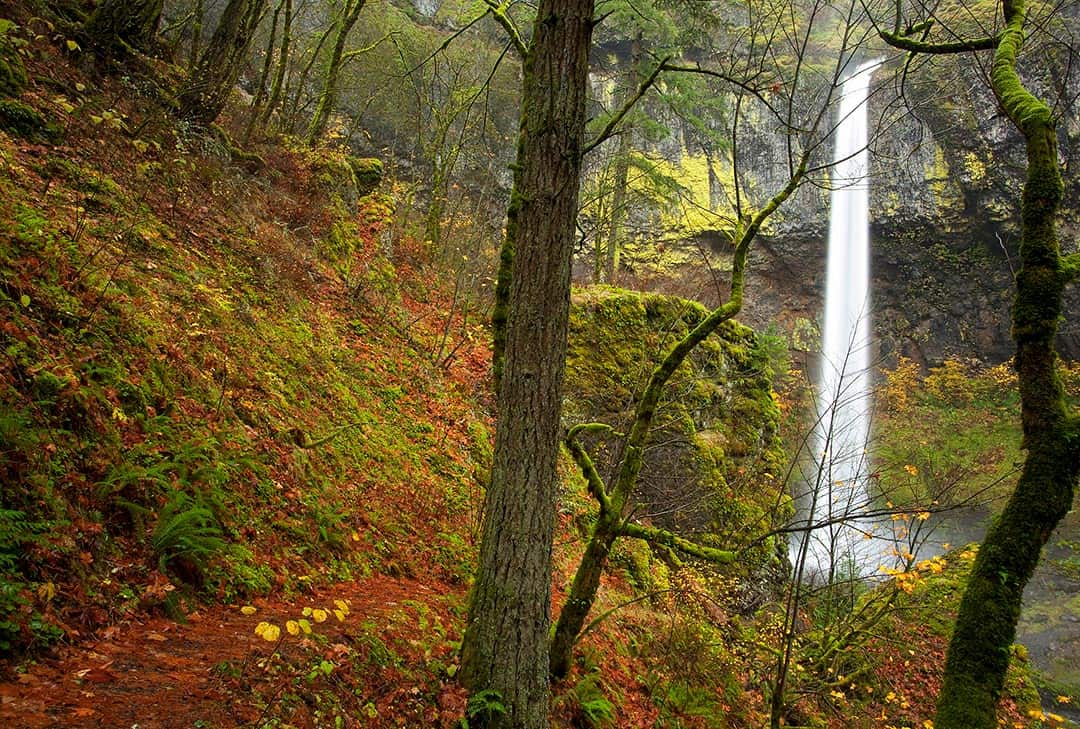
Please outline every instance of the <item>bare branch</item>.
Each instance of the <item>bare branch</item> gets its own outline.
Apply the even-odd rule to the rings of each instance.
[[[584,156],[612,136],[615,129],[618,125],[634,106],[652,86],[670,58],[670,56],[661,61],[647,78],[643,80],[635,94],[629,98],[615,115],[609,121],[597,137],[583,147],[581,154]]]

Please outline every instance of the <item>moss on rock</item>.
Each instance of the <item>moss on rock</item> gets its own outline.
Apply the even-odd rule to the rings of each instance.
[[[346,163],[351,168],[359,195],[363,196],[371,193],[380,183],[384,174],[383,162],[376,158],[362,158],[349,156]]]
[[[33,108],[14,100],[8,99],[0,99],[0,129],[12,135],[29,141],[42,142],[54,141],[58,136],[58,131],[53,125],[49,124],[43,116]]]
[[[768,528],[776,499],[776,488],[761,488],[778,471],[782,458],[777,432],[779,413],[773,394],[768,368],[761,365],[757,338],[752,330],[732,320],[699,346],[674,375],[660,406],[635,496],[638,515],[656,525],[727,549]],[[670,347],[707,316],[708,310],[699,303],[665,295],[632,292],[608,287],[596,287],[576,292],[571,313],[564,415],[572,423],[602,421],[621,431],[632,415],[635,400],[652,370]],[[601,473],[607,473],[618,454],[598,442],[590,445]],[[745,562],[760,564],[771,557],[772,545],[764,545]]]

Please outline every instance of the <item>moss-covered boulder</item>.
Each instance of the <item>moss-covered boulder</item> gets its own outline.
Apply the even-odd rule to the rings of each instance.
[[[777,504],[787,503],[776,476],[783,458],[777,434],[779,411],[771,385],[771,365],[753,330],[731,321],[697,348],[672,378],[660,406],[635,495],[636,517],[714,546],[735,547],[764,532],[784,515],[777,512]],[[631,417],[636,399],[652,370],[669,348],[709,313],[701,304],[669,296],[598,287],[576,292],[571,314],[564,415],[568,425],[601,420],[624,432]],[[602,473],[609,474],[618,457],[618,440],[589,443]],[[772,556],[772,545],[762,544],[746,563],[759,563]]]
[[[383,177],[384,171],[382,162],[377,158],[363,158],[350,156],[347,160],[349,166],[352,170],[358,192],[361,196],[370,194],[379,184]]]
[[[16,97],[21,94],[28,81],[26,70],[21,58],[18,53],[12,35],[15,26],[11,21],[0,18],[0,98],[9,97]]]

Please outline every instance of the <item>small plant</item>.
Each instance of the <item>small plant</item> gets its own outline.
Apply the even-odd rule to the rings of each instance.
[[[211,510],[196,501],[182,491],[176,491],[162,509],[151,538],[151,544],[159,569],[176,573],[181,577],[194,582],[201,582],[207,566],[211,559],[226,546],[221,529]]]
[[[568,693],[565,699],[569,704],[575,718],[576,725],[593,729],[600,729],[613,725],[616,719],[613,703],[607,698],[597,673],[592,673],[579,680]]]
[[[482,726],[490,723],[493,718],[507,716],[507,708],[502,699],[501,693],[491,689],[486,689],[470,695],[466,709],[466,716],[458,722],[458,729],[469,729],[470,720],[475,720]]]

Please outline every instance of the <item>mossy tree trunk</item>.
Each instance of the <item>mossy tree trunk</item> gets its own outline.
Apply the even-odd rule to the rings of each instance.
[[[554,531],[559,435],[570,294],[570,274],[584,138],[589,53],[593,23],[593,0],[540,0],[524,71],[523,106],[519,138],[519,166],[512,195],[515,252],[508,301],[503,374],[498,394],[499,414],[492,477],[487,493],[479,568],[471,597],[468,623],[462,645],[462,683],[473,693],[495,691],[506,711],[483,721],[483,726],[531,729],[549,726],[548,642],[550,622],[551,560]]]
[[[347,0],[335,22],[335,39],[327,65],[324,77],[323,90],[306,135],[306,143],[313,147],[325,131],[331,114],[336,104],[343,57],[348,37],[367,0]]]
[[[1050,108],[1026,89],[1016,70],[1017,57],[1024,43],[1024,0],[1002,0],[1004,30],[994,37],[935,45],[912,40],[899,34],[899,17],[894,34],[882,34],[889,43],[915,53],[948,53],[993,49],[990,83],[1000,105],[1025,139],[1028,169],[1021,202],[1020,270],[1016,275],[1012,333],[1015,344],[1024,445],[1027,452],[1020,478],[1001,515],[992,524],[977,555],[961,603],[948,651],[935,722],[937,729],[996,729],[996,710],[1005,679],[1025,587],[1037,565],[1041,550],[1072,504],[1080,471],[1080,416],[1068,409],[1057,367],[1055,344],[1065,286],[1077,279],[1077,253],[1062,257],[1056,230],[1056,218],[1064,190],[1057,148],[1056,125]]]
[[[105,56],[121,58],[134,51],[145,53],[150,51],[155,40],[163,6],[163,0],[103,0],[95,9],[86,22],[83,31],[94,47]]]
[[[1025,137],[1028,167],[1021,203],[1021,269],[1017,275],[1012,327],[1022,407],[1023,438],[1027,452],[1020,479],[1005,508],[988,533],[975,560],[950,643],[935,724],[939,729],[993,729],[998,726],[995,709],[1003,686],[1020,611],[1023,591],[1055,526],[1071,508],[1080,467],[1080,423],[1076,414],[1069,414],[1058,372],[1054,341],[1061,315],[1064,286],[1074,276],[1060,252],[1055,223],[1064,188],[1059,163],[1055,123],[1050,108],[1026,90],[1016,72],[1016,60],[1023,43],[1024,0],[1004,0],[1002,6],[1006,26],[995,51],[990,84],[1006,113]]]
[[[268,4],[268,0],[229,0],[210,41],[179,93],[180,113],[182,117],[199,124],[209,124],[215,120],[225,105],[230,92],[235,85],[247,56],[249,47],[256,28]]]

